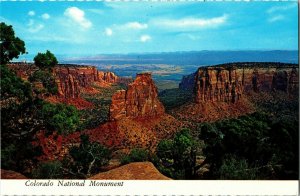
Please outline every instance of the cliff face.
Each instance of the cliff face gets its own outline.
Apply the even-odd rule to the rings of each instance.
[[[59,65],[54,68],[53,73],[56,83],[58,87],[58,96],[62,98],[78,98],[80,94],[82,88],[90,87],[92,83],[97,82],[101,85],[102,84],[104,85],[116,83],[121,83],[128,84],[132,80],[129,78],[123,78],[118,76],[111,72],[105,72],[97,70],[95,66],[82,66],[82,67],[74,65]],[[18,76],[25,80],[28,80],[29,76],[33,74],[35,71],[39,70],[34,64],[30,63],[9,63],[9,68],[15,71]],[[37,87],[43,88],[42,83],[35,82]]]
[[[216,68],[208,67],[204,69],[199,69],[196,75],[195,84],[195,100],[197,104],[202,101],[206,102],[207,101],[219,101],[230,102],[228,101],[235,102],[241,96],[243,89],[241,76],[237,73],[236,69],[231,69],[227,70],[223,68]]]
[[[84,66],[86,67],[59,67],[55,68],[54,73],[56,77],[56,82],[58,86],[58,88],[59,96],[67,98],[75,98],[79,97],[80,91],[81,88],[85,88],[91,86],[92,83],[97,82],[101,84],[124,83],[126,83],[129,79],[125,78],[121,78],[117,76],[113,73],[111,72],[107,72],[99,71],[94,67],[88,66]]]
[[[274,91],[279,90],[284,91],[290,94],[297,94],[299,86],[298,68],[287,67],[287,68],[282,67],[280,68],[247,68],[225,67],[202,67],[197,70],[195,78],[194,87],[195,102],[197,103],[210,101],[213,102],[219,101],[226,102],[230,102],[234,103],[241,98],[244,93],[251,91],[257,92],[262,91]]]
[[[152,79],[151,74],[147,73],[142,74],[137,74],[136,78],[133,83],[129,84],[127,90],[123,90],[119,91],[113,95],[111,104],[110,109],[110,120],[117,120],[126,117],[136,118],[137,117],[142,117],[140,118],[146,117],[157,116],[164,113],[164,108],[162,104],[158,99],[158,92],[153,80]]]

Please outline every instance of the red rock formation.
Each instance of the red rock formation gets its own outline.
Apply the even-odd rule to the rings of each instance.
[[[75,98],[79,97],[82,88],[87,88],[91,86],[95,81],[99,85],[106,86],[107,84],[122,83],[127,83],[131,80],[127,78],[123,78],[116,76],[113,72],[108,72],[98,71],[95,67],[91,66],[77,67],[65,67],[62,66],[55,68],[54,73],[56,77],[56,82],[58,86],[58,92],[61,97],[70,98]]]
[[[95,81],[99,84],[103,83],[105,87],[107,85],[104,84],[123,83],[128,84],[132,80],[129,78],[117,77],[114,73],[110,72],[105,72],[97,70],[95,66],[81,66],[63,65],[59,65],[54,68],[53,72],[58,88],[58,93],[59,97],[70,98],[78,98],[80,94],[82,88],[87,88],[91,86]],[[39,69],[32,63],[12,63],[8,65],[10,69],[14,70],[18,76],[25,80],[36,71]],[[42,85],[41,83],[36,85]]]
[[[204,102],[209,101],[213,101],[234,102],[240,98],[243,90],[242,81],[241,77],[239,77],[235,68],[228,69],[220,68],[207,67],[204,69],[199,69],[196,75],[196,79],[195,88],[196,94],[195,99],[196,103]]]
[[[135,163],[131,163],[109,171],[100,173],[93,176],[88,179],[101,180],[171,180],[171,179],[161,174],[155,167],[151,162],[137,162]]]
[[[157,116],[164,113],[164,107],[158,99],[158,92],[153,80],[152,79],[151,74],[147,73],[137,74],[136,78],[134,82],[128,85],[128,90],[121,90],[114,94],[112,98],[112,102],[110,108],[110,120],[117,120],[125,117],[129,117],[134,118],[139,117],[141,118],[146,117]]]
[[[1,169],[1,179],[28,179],[27,177],[17,172],[11,170],[7,170]]]
[[[39,69],[36,67],[31,63],[20,63],[16,62],[14,63],[10,63],[9,62],[8,67],[15,72],[17,76],[18,76],[24,80],[26,80],[27,81],[29,76],[33,74],[32,73],[36,71],[37,70]]]
[[[298,81],[298,70],[295,68],[248,68],[222,67],[219,66],[215,67],[200,67],[196,73],[195,82],[195,102],[198,103],[210,101],[214,102],[218,101],[227,102],[232,102],[234,103],[241,98],[244,93],[251,91],[257,92],[262,91],[281,90],[286,92],[290,94],[297,94],[299,86]]]
[[[53,160],[63,157],[64,152],[63,151],[63,136],[58,134],[56,133],[58,132],[53,132],[51,135],[47,136],[46,135],[45,131],[41,131],[36,134],[36,139],[33,143],[32,141],[33,146],[40,146],[42,150],[42,154],[39,158],[38,156],[38,160],[44,161]]]

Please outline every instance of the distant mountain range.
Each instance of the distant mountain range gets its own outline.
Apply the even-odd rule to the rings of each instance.
[[[237,62],[273,62],[294,63],[298,63],[298,50],[254,50],[232,51],[207,51],[202,51],[176,52],[152,53],[147,53],[117,54],[109,54],[89,56],[67,55],[56,55],[60,63],[88,64],[95,65],[112,64],[116,65],[129,64],[162,64],[185,65],[212,65],[224,63]],[[30,61],[34,58],[27,54],[26,59]],[[21,61],[25,58],[20,58]]]

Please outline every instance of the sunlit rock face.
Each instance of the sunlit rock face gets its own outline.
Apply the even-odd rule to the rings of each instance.
[[[98,82],[98,85],[105,84],[110,84],[127,82],[125,78],[121,78],[117,76],[113,73],[112,72],[108,72],[98,71],[95,67],[91,66],[77,67],[65,67],[61,66],[56,68],[55,67],[54,73],[56,77],[56,82],[58,86],[58,90],[59,96],[67,98],[75,98],[79,97],[81,88],[85,88],[91,86],[94,82]]]
[[[158,92],[153,80],[151,74],[147,73],[137,74],[136,78],[133,83],[129,83],[127,90],[123,90],[119,91],[113,95],[111,104],[110,109],[110,120],[116,120],[127,117],[132,118],[141,118],[154,117],[164,113],[165,110],[164,107],[158,98]]]
[[[250,68],[252,67],[239,67],[229,66],[227,67],[217,66],[215,67],[200,67],[195,74],[194,85],[193,83],[195,102],[197,103],[210,101],[211,102],[230,102],[234,103],[242,97],[247,92],[252,91],[256,92],[265,91],[283,91],[291,95],[298,94],[299,84],[298,68],[292,67],[282,67],[278,68],[274,67],[268,67],[264,68],[258,67]],[[183,80],[181,85],[188,89],[187,82],[183,85],[185,81]]]

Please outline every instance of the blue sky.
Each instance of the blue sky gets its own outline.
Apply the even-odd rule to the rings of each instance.
[[[113,3],[105,2],[1,2],[0,6],[1,12],[0,20],[13,26],[17,35],[25,41],[28,54],[35,54],[39,52],[43,52],[48,49],[56,54],[79,55],[89,55],[119,53],[133,53],[156,52],[211,50],[298,50],[298,10],[297,1],[292,2],[186,2],[182,3],[176,2],[117,2]]]

